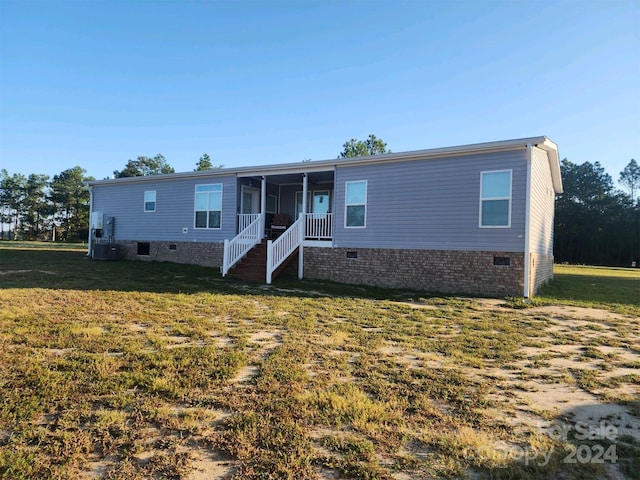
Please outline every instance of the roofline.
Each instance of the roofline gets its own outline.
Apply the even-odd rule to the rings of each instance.
[[[549,162],[554,189],[557,194],[563,193],[563,189],[559,156],[558,148],[556,144],[544,136],[544,141],[533,145],[546,151],[548,155]]]
[[[153,182],[199,177],[225,176],[234,175],[238,177],[242,177],[297,173],[308,173],[333,170],[337,167],[353,166],[415,160],[457,155],[482,153],[520,149],[525,149],[528,144],[537,146],[548,151],[554,187],[557,193],[562,192],[557,145],[544,136],[517,139],[420,150],[369,156],[331,159],[305,162],[243,167],[156,175],[97,180],[86,182],[88,186],[120,183]]]

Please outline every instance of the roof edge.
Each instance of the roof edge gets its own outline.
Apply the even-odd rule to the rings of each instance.
[[[558,147],[555,143],[546,137],[543,137],[545,140],[534,145],[546,151],[548,155],[549,162],[554,189],[557,194],[563,193],[563,186],[562,181]]]
[[[555,152],[555,155],[551,154],[550,159],[554,188],[562,190],[557,150],[557,146],[545,136],[524,138],[464,145],[409,151],[362,157],[341,158],[294,163],[290,163],[209,170],[145,176],[130,177],[89,181],[87,185],[104,185],[118,183],[129,183],[155,181],[166,181],[186,178],[220,176],[251,176],[299,172],[301,173],[334,169],[338,166],[353,166],[366,164],[394,162],[457,155],[509,150],[525,148],[527,144],[537,145],[549,152]]]

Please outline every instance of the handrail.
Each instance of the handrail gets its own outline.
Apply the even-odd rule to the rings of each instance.
[[[263,237],[262,218],[262,214],[256,214],[256,218],[250,223],[235,237],[231,240],[225,239],[224,244],[223,264],[221,273],[224,278],[230,269],[256,245],[260,242]]]
[[[258,218],[260,214],[259,213],[257,214],[239,214],[238,217],[238,232],[241,232],[248,226],[257,218]]]
[[[274,241],[268,240],[267,246],[266,284],[271,284],[273,272],[303,243],[304,235],[305,217],[301,214],[300,217],[281,235]]]
[[[333,235],[333,213],[306,213],[306,231],[305,238],[326,239],[331,239]]]

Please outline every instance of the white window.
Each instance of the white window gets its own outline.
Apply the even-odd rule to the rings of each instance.
[[[266,213],[271,214],[275,214],[277,211],[277,196],[273,195],[267,195],[266,202]]]
[[[350,181],[345,183],[345,227],[362,228],[366,226],[367,187],[367,180],[363,180],[361,181]]]
[[[481,172],[480,215],[480,227],[489,228],[501,228],[510,227],[511,207],[511,196],[512,170],[505,170],[501,171]]]
[[[156,191],[145,191],[144,194],[144,211],[147,212],[155,212],[156,210]]]
[[[221,229],[222,200],[222,184],[210,184],[208,185],[196,185],[195,190],[195,228]]]

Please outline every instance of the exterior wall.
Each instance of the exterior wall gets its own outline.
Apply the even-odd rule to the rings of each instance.
[[[194,178],[165,180],[159,179],[111,184],[93,185],[93,210],[115,218],[115,240],[165,241],[180,242],[223,242],[225,238],[232,238],[236,235],[237,215],[237,180],[235,176],[218,176],[213,175]],[[221,229],[194,229],[195,185],[221,183],[223,188]],[[156,190],[156,212],[144,212],[144,191]],[[182,233],[185,227],[188,233]]]
[[[530,228],[529,232],[530,244],[530,251],[534,253],[553,256],[553,234],[554,214],[555,194],[552,182],[550,168],[547,153],[539,148],[533,147],[532,152],[531,179],[530,204]]]
[[[330,248],[305,247],[304,252],[304,277],[354,284],[362,284],[390,288],[403,288],[434,292],[480,295],[523,295],[524,259],[523,253],[481,251],[409,250]],[[494,266],[494,257],[509,257],[511,266]],[[357,252],[357,259],[347,258],[347,252]]]
[[[485,251],[524,252],[527,166],[527,150],[522,149],[471,155],[462,155],[403,162],[344,167],[337,166],[335,180],[335,215],[334,246],[342,247]],[[507,228],[479,228],[481,171],[512,169],[511,227]],[[367,208],[365,228],[345,228],[345,181],[367,180]]]
[[[150,246],[150,255],[138,255],[137,252],[138,241],[119,241],[117,243],[121,249],[121,258],[127,260],[155,261],[164,262],[182,263],[216,267],[222,265],[223,261],[223,243],[185,242],[149,241]],[[171,250],[170,246],[175,246],[175,250]]]
[[[553,234],[555,199],[555,192],[553,187],[550,167],[547,153],[543,150],[532,146],[529,224],[529,248],[530,252],[529,279],[530,294],[534,295],[544,283],[553,278],[553,266],[554,262],[553,251]]]
[[[553,275],[553,234],[554,192],[547,153],[543,149],[532,148],[530,187],[527,192],[527,151],[523,144],[506,151],[468,154],[450,154],[418,160],[406,160],[389,162],[373,160],[347,166],[336,163],[326,168],[334,170],[333,183],[309,182],[309,191],[330,190],[331,200],[330,211],[334,213],[333,248],[305,247],[305,276],[342,282],[439,292],[493,295],[520,295],[524,292],[525,232],[529,230],[529,281],[531,295]],[[223,241],[236,235],[242,185],[256,182],[256,174],[250,178],[238,178],[236,174],[208,172],[202,175],[174,178],[147,178],[130,181],[98,183],[93,186],[93,211],[115,217],[115,242],[122,245],[124,258],[219,266],[222,262]],[[481,172],[508,170],[512,172],[510,226],[506,228],[483,228],[479,227],[481,203],[480,194]],[[220,182],[223,186],[222,229],[194,229],[195,185]],[[354,180],[367,180],[366,228],[345,228],[345,183]],[[302,183],[296,184],[298,174],[267,175],[267,194],[278,194],[279,211],[295,217],[295,191],[302,191]],[[144,212],[144,191],[156,190],[156,212]],[[150,242],[151,251],[149,256],[137,256],[137,242]],[[494,266],[495,256],[510,258],[510,266]],[[346,258],[346,251],[357,251],[358,259]],[[530,200],[528,222],[527,217],[527,194]],[[278,185],[269,181],[292,181]]]
[[[530,254],[530,269],[529,271],[531,291],[531,295],[535,295],[542,285],[553,278],[553,271],[554,259],[553,255],[533,254]]]

